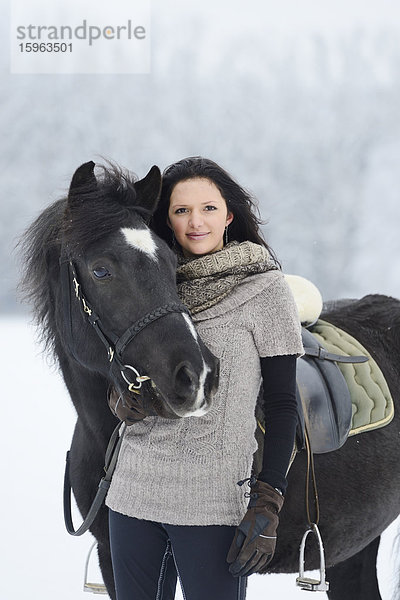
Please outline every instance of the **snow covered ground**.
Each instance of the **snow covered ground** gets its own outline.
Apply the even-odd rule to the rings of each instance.
[[[88,533],[82,538],[69,537],[64,528],[62,509],[62,489],[65,453],[70,443],[75,420],[75,414],[62,380],[58,373],[49,367],[34,339],[34,332],[25,319],[2,317],[0,321],[3,409],[1,444],[1,468],[3,476],[0,513],[2,518],[1,531],[2,538],[1,579],[0,597],[5,600],[77,600],[92,597],[83,591],[83,573],[87,552],[93,541]],[[285,600],[308,597],[295,586],[295,574],[250,578],[248,600],[264,600],[275,597]],[[383,600],[392,600],[392,579],[398,571],[392,549],[394,535],[398,532],[400,522],[398,519],[385,533],[380,548],[378,570]],[[90,581],[101,580],[93,560]],[[326,598],[326,594],[319,594],[318,599]]]

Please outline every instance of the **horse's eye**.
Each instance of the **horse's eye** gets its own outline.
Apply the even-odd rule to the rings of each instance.
[[[111,277],[111,274],[107,268],[103,266],[101,266],[94,269],[93,268],[93,273],[95,277],[99,279],[103,279]]]

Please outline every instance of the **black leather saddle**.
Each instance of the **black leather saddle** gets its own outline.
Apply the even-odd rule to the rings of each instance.
[[[302,338],[305,355],[297,362],[297,394],[299,419],[298,438],[300,448],[304,448],[304,426],[307,430],[312,452],[316,454],[333,451],[341,447],[347,439],[351,427],[352,415],[352,405],[349,389],[342,373],[337,365],[338,362],[357,363],[368,361],[368,356],[344,356],[327,352],[308,329],[302,328]]]
[[[312,453],[317,454],[329,452],[340,448],[347,439],[351,427],[352,415],[352,404],[349,389],[342,373],[337,365],[338,362],[357,363],[368,361],[368,356],[344,356],[328,352],[307,328],[302,328],[302,339],[305,353],[297,362],[297,387],[298,421],[296,444],[298,451],[305,448],[305,429],[308,435]],[[262,391],[257,403],[256,414],[259,425],[256,431],[256,437],[258,444],[258,450],[254,457],[254,471],[258,473],[261,468],[263,441],[264,436],[263,432],[265,425],[261,405]]]

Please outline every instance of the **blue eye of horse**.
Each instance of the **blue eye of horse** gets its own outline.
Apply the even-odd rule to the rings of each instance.
[[[111,277],[111,274],[106,267],[102,266],[94,269],[93,268],[93,273],[96,278],[101,279]]]

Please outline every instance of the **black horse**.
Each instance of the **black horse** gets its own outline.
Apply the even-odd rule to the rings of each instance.
[[[185,308],[180,302],[176,290],[176,258],[168,246],[151,231],[147,224],[157,204],[161,186],[161,175],[158,167],[153,167],[145,178],[139,181],[116,167],[103,168],[103,177],[95,177],[93,161],[78,168],[72,179],[68,195],[45,210],[31,226],[21,240],[25,266],[22,288],[31,301],[46,344],[57,360],[78,416],[70,452],[70,476],[73,490],[81,515],[87,514],[103,472],[105,448],[117,423],[108,406],[107,393],[110,383],[122,393],[141,392],[154,414],[170,418],[177,418],[204,413],[209,407],[218,382],[218,362],[198,337]],[[90,529],[98,541],[98,553],[104,581],[113,595],[113,578],[110,564],[106,510],[104,505]]]
[[[75,173],[68,199],[56,203],[42,214],[23,240],[27,256],[25,285],[34,302],[36,313],[49,344],[53,347],[79,416],[72,445],[72,484],[81,514],[85,516],[100,479],[106,445],[115,422],[105,400],[108,382],[121,387],[120,373],[110,373],[103,345],[82,315],[77,302],[71,307],[72,337],[68,331],[65,314],[62,309],[59,259],[67,245],[85,293],[108,327],[120,336],[129,323],[162,302],[178,302],[175,291],[174,261],[165,245],[149,232],[143,219],[143,208],[150,214],[154,209],[159,187],[159,172],[152,170],[144,180],[134,183],[106,171],[105,181],[101,184],[94,179],[92,162]],[[385,376],[395,403],[395,417],[386,427],[351,437],[339,451],[314,456],[321,514],[319,525],[324,543],[331,600],[380,600],[376,574],[376,559],[381,532],[400,514],[400,397],[400,301],[383,295],[370,295],[358,301],[333,304],[321,315],[325,320],[337,325],[358,339],[376,360]],[[139,339],[140,346],[131,343],[127,359],[142,373],[149,374],[164,397],[162,403],[152,387],[154,406],[166,416],[180,416],[182,403],[187,411],[196,409],[194,400],[185,400],[184,381],[187,388],[193,387],[203,363],[180,314],[171,314],[149,326]],[[270,568],[270,573],[295,573],[298,569],[300,541],[307,526],[305,507],[306,454],[302,452],[297,455],[289,474],[289,487],[281,515],[276,553]],[[98,542],[99,559],[104,580],[111,598],[115,596],[109,552],[106,509],[102,508],[91,529]],[[170,382],[161,380],[162,372],[179,374],[180,403],[175,407],[167,400]],[[141,239],[142,248],[128,246],[121,227],[148,231]],[[306,554],[306,568],[315,569],[319,566],[318,548],[310,545]],[[158,264],[149,255],[149,239],[156,243]],[[206,361],[215,373],[215,364],[202,346]],[[174,348],[166,335],[168,327],[173,328]],[[211,372],[207,385],[209,396],[215,381]]]

